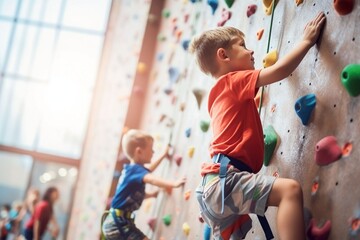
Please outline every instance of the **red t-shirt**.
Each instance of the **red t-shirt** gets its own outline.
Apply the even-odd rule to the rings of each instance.
[[[257,91],[256,85],[260,70],[247,70],[229,73],[219,78],[209,93],[208,105],[208,109],[211,119],[211,124],[213,132],[213,139],[211,143],[210,150],[211,156],[221,153],[240,160],[252,169],[255,173],[260,171],[263,163],[264,153],[264,143],[263,132],[261,122],[254,99],[256,95]]]
[[[26,224],[26,228],[29,229],[33,229],[35,221],[38,220],[40,225],[39,228],[39,236],[41,237],[45,232],[47,228],[47,226],[50,220],[53,213],[53,211],[52,207],[49,203],[49,202],[42,200],[35,206],[34,212],[30,219]]]

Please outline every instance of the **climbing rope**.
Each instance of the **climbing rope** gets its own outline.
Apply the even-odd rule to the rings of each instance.
[[[274,15],[275,3],[276,0],[273,0],[272,3],[271,18],[270,22],[269,37],[268,35],[267,49],[266,53],[269,53],[270,47],[270,43],[272,31],[273,19]],[[264,86],[262,86],[261,89],[260,101],[259,106],[259,116],[261,116],[261,111],[263,102]]]

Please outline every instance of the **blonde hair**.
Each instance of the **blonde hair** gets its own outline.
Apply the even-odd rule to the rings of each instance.
[[[218,66],[216,60],[216,53],[219,48],[223,48],[226,49],[230,47],[230,42],[236,38],[244,39],[245,34],[238,29],[233,27],[229,27],[219,27],[215,29],[206,31],[199,36],[193,38],[190,44],[189,52],[195,55],[196,60],[200,68],[205,74],[209,74],[213,76],[218,70]]]
[[[135,151],[136,147],[145,148],[149,141],[153,141],[153,137],[150,135],[143,132],[139,130],[133,129],[131,129],[124,134],[122,140],[122,148],[125,155],[125,156],[131,160],[135,160],[133,159]]]

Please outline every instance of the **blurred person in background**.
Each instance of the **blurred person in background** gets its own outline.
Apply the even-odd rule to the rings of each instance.
[[[53,206],[55,202],[59,199],[59,190],[55,187],[50,187],[46,190],[42,199],[36,206],[32,215],[30,219],[26,224],[24,234],[26,240],[41,240],[47,230],[50,231],[51,235],[55,240],[59,233],[59,227],[56,220],[53,210]],[[52,226],[53,227],[48,228],[50,221]]]

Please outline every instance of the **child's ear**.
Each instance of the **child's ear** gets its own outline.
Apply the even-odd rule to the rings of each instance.
[[[226,50],[223,48],[219,48],[216,53],[217,57],[220,61],[226,61],[230,60],[228,56],[227,55]]]
[[[136,147],[135,150],[135,154],[141,154],[142,153],[142,149],[140,147]]]

